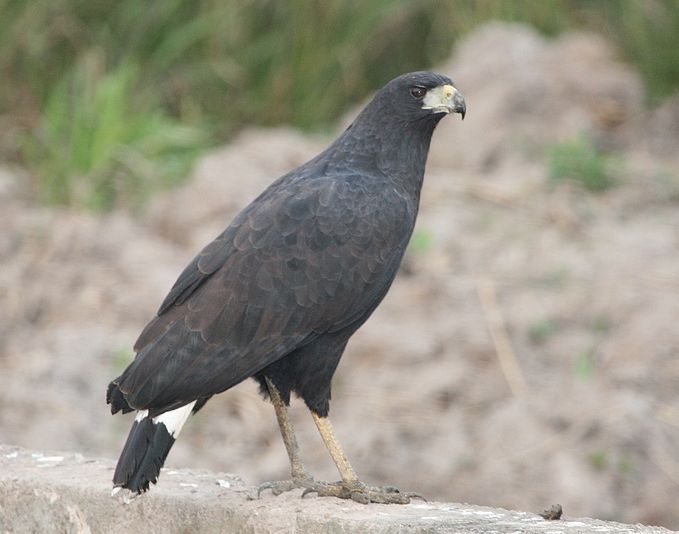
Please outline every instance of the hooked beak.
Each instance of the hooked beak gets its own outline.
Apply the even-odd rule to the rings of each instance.
[[[463,121],[466,113],[466,106],[465,101],[462,95],[454,86],[446,84],[429,90],[423,100],[422,109],[428,109],[435,113],[460,113]]]

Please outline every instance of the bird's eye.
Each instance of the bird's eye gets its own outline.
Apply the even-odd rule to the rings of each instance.
[[[414,98],[419,99],[423,98],[427,92],[426,88],[418,86],[417,86],[410,88],[410,93]]]

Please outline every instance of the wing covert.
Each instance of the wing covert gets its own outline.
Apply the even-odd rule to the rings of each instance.
[[[318,179],[311,182],[299,182],[261,196],[240,214],[228,229],[201,252],[184,271],[165,300],[157,316],[142,333],[137,343],[139,352],[128,377],[121,376],[120,390],[138,391],[136,407],[169,405],[198,391],[203,395],[217,393],[250,376],[302,344],[323,333],[334,332],[366,319],[386,293],[396,272],[412,229],[411,205],[399,194],[386,192],[359,175],[342,179]]]

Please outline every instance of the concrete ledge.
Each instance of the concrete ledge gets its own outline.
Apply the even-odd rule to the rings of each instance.
[[[44,532],[95,533],[120,532],[193,532],[262,533],[410,533],[530,533],[571,534],[601,532],[606,533],[668,533],[664,528],[620,524],[584,518],[547,521],[534,514],[460,504],[414,502],[407,506],[385,505],[362,505],[331,498],[301,497],[298,491],[275,497],[268,494],[257,500],[247,499],[253,490],[235,476],[202,471],[165,469],[159,484],[148,493],[126,505],[110,496],[113,460],[83,458],[80,454],[39,453],[11,446],[0,446],[0,533]]]

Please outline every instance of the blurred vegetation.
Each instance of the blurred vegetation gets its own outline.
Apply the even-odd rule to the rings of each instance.
[[[137,204],[152,191],[180,180],[202,148],[223,141],[244,124],[272,125],[286,123],[306,129],[325,129],[345,110],[398,73],[425,68],[448,57],[456,39],[490,18],[529,22],[548,35],[574,27],[598,29],[618,43],[623,54],[643,72],[651,102],[671,93],[679,87],[679,2],[669,0],[426,0],[417,3],[404,0],[292,0],[284,3],[272,0],[118,0],[0,0],[0,133],[0,158],[22,163],[33,172],[37,192],[47,202],[86,205],[98,209]]]
[[[581,136],[553,146],[549,152],[549,176],[552,181],[570,180],[587,190],[595,192],[600,192],[612,187],[615,183],[613,176],[613,161],[611,157],[597,147],[588,137]]]
[[[436,240],[431,231],[424,229],[416,229],[413,233],[408,245],[408,250],[416,254],[424,254],[433,248]]]
[[[103,72],[102,61],[97,56],[87,56],[73,68],[72,74],[59,82],[49,94],[44,107],[40,128],[26,138],[23,153],[35,170],[39,195],[43,200],[54,203],[83,205],[98,210],[109,209],[116,204],[137,205],[156,189],[180,180],[188,173],[193,159],[208,139],[201,129],[184,125],[163,113],[151,98],[135,99],[135,89],[139,82],[139,67],[124,62],[109,72]]]
[[[109,359],[112,368],[112,372],[116,374],[121,374],[130,363],[134,360],[135,354],[133,350],[129,347],[125,346],[116,351]]]
[[[572,366],[574,374],[577,378],[584,382],[591,380],[596,370],[596,363],[597,355],[593,347],[589,349],[584,350],[577,354],[572,363]]]
[[[528,338],[532,343],[537,345],[545,343],[549,338],[557,332],[558,328],[558,324],[553,320],[549,318],[544,318],[536,321],[529,327],[528,334]]]

